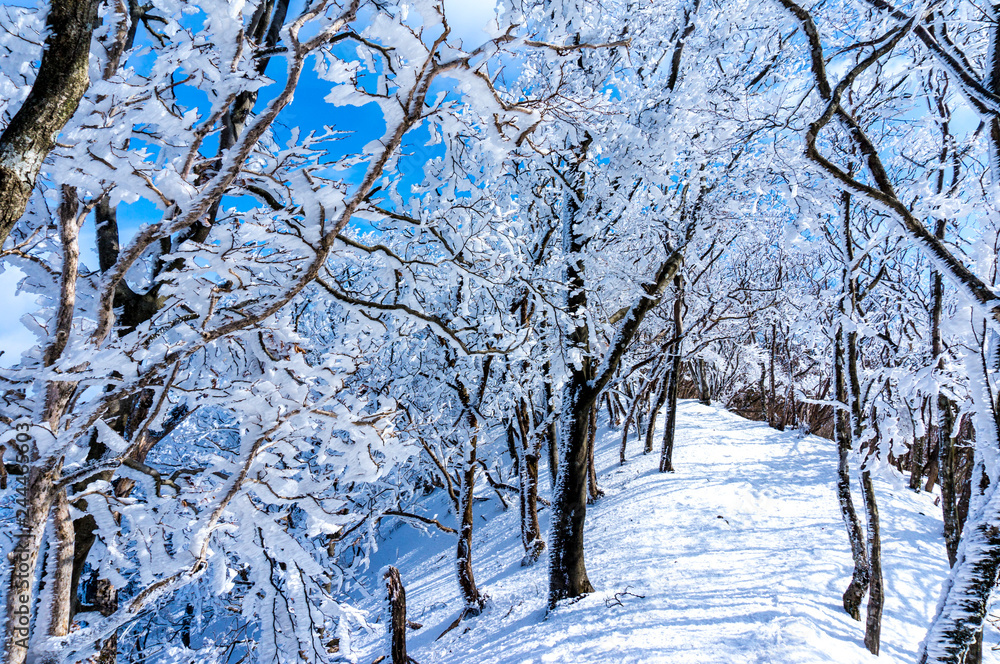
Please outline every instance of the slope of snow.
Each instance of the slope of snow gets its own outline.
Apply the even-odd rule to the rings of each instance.
[[[657,455],[641,455],[641,444],[630,439],[629,462],[622,468],[618,463],[619,431],[603,431],[598,440],[598,475],[606,496],[587,509],[587,569],[597,592],[546,614],[547,566],[544,558],[533,567],[522,568],[516,495],[505,512],[496,498],[477,503],[474,565],[480,589],[491,597],[486,612],[435,640],[456,617],[461,605],[454,569],[454,536],[438,532],[427,537],[402,524],[383,543],[375,558],[362,604],[377,621],[369,633],[355,636],[356,661],[366,663],[388,652],[378,566],[393,564],[400,569],[407,594],[408,617],[424,626],[408,634],[409,653],[419,664],[591,662],[762,663],[911,661],[934,609],[947,567],[938,509],[931,494],[918,495],[880,480],[876,487],[882,517],[886,596],[881,659],[871,656],[862,644],[864,626],[845,615],[840,601],[853,567],[834,492],[836,453],[833,442],[792,432],[779,432],[716,408],[681,402],[674,474],[657,473]],[[443,522],[455,524],[438,495],[420,506],[427,515],[439,510]],[[985,661],[995,655],[987,645]],[[549,510],[542,511],[544,529]]]

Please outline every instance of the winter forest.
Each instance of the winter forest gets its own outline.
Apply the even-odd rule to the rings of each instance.
[[[44,663],[607,662],[998,662],[1000,520],[1000,5],[970,0],[499,0],[107,0],[28,0],[0,5],[0,511],[4,664]]]

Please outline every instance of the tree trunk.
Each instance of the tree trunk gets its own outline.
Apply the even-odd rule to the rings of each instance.
[[[954,664],[961,664],[967,652],[978,640],[990,595],[996,586],[1000,569],[1000,493],[994,484],[970,518],[960,543],[957,560],[946,583],[945,600],[934,619],[924,642],[919,662],[923,664],[930,662]]]
[[[650,411],[648,423],[646,427],[645,441],[643,453],[648,454],[652,452],[654,448],[654,432],[658,414],[663,407],[668,397],[668,385],[669,379],[665,377],[661,381],[656,398]]]
[[[788,385],[786,394],[785,405],[783,412],[783,424],[782,429],[790,427],[797,428],[798,424],[797,413],[797,408],[794,393],[794,373],[793,369],[788,338],[787,335],[783,344],[784,348],[785,360],[788,379]]]
[[[869,571],[868,577],[869,589],[869,599],[864,642],[869,651],[877,655],[879,650],[882,612],[884,601],[884,582],[881,570],[881,550],[879,520],[876,500],[869,471],[862,471],[862,489],[868,528],[867,547]],[[857,280],[852,272],[855,259],[851,220],[851,196],[845,191],[842,195],[844,247],[845,260],[842,280],[846,297],[842,299],[841,312],[853,321],[859,300]],[[847,382],[847,391],[853,440],[858,441],[863,433],[862,424],[863,418],[859,372],[859,359],[856,329],[846,333],[846,363],[845,370]],[[843,339],[842,325],[838,330],[838,336]],[[875,454],[874,442],[870,453]]]
[[[387,593],[390,606],[391,648],[391,660],[393,664],[405,664],[409,661],[406,645],[406,631],[407,627],[406,614],[406,605],[405,590],[398,569],[390,565],[383,578],[386,580]]]
[[[478,419],[471,408],[471,401],[466,386],[459,379],[457,382],[460,399],[466,410],[469,424],[473,432],[466,446],[462,479],[459,495],[460,511],[460,526],[456,553],[457,575],[465,604],[465,615],[478,615],[481,611],[484,601],[478,590],[474,576],[472,562],[472,540],[474,525],[474,494],[477,460],[478,432]]]
[[[854,449],[854,439],[860,432],[860,407],[858,401],[858,391],[856,365],[855,338],[848,333],[845,346],[845,337],[843,325],[838,324],[835,332],[834,363],[836,397],[842,406],[835,409],[835,434],[838,445],[838,495],[842,516],[846,525],[855,567],[851,582],[843,596],[843,604],[846,612],[856,620],[860,620],[860,605],[871,583],[871,568],[865,539],[860,521],[853,503],[850,486],[850,459]],[[855,282],[850,271],[853,260],[853,243],[850,218],[851,195],[844,191],[841,200],[845,262],[842,272],[842,297],[839,310],[842,317],[853,317],[855,302]]]
[[[770,364],[769,368],[770,388],[767,416],[769,425],[773,428],[778,428],[775,412],[776,404],[776,385],[775,370],[776,348],[776,325],[772,325],[770,343]]]
[[[89,85],[89,58],[92,34],[98,19],[98,0],[58,0],[51,3],[46,22],[46,39],[36,79],[29,94],[0,137],[0,247],[26,209],[39,171],[44,160],[55,145],[58,134],[75,112]]]
[[[623,423],[619,457],[620,465],[624,465],[627,459],[626,455],[627,447],[627,443],[629,432],[635,412],[635,403],[633,399],[632,405],[628,411]]]
[[[108,579],[97,579],[94,590],[94,607],[102,616],[107,617],[116,612],[119,607],[117,591]],[[94,664],[115,664],[117,657],[117,631],[104,640]]]
[[[949,565],[953,567],[957,560],[957,555],[962,528],[958,517],[958,497],[960,493],[956,476],[958,458],[955,439],[951,434],[954,428],[954,414],[953,405],[943,393],[938,394],[938,463],[944,536]]]
[[[589,387],[593,370],[585,312],[587,308],[587,294],[582,256],[586,241],[577,235],[576,220],[584,190],[585,174],[581,169],[590,141],[589,137],[579,146],[578,161],[570,168],[570,177],[576,188],[566,197],[563,225],[563,249],[568,258],[566,268],[566,307],[574,325],[569,335],[569,342],[583,353],[580,366],[570,365],[569,377],[563,390],[561,420],[558,445],[559,465],[555,487],[551,521],[548,607],[553,609],[558,601],[593,592],[584,561],[584,528],[587,504],[588,474],[588,447],[590,411],[597,395]]]
[[[532,434],[528,425],[530,415],[528,402],[522,399],[518,407],[518,418],[520,434],[519,459],[518,470],[521,525],[521,536],[525,554],[521,562],[522,566],[529,566],[538,560],[545,548],[545,542],[541,535],[537,509],[538,493],[538,475],[539,453],[542,442],[542,434],[536,431],[534,435],[536,443],[530,439]]]
[[[845,523],[854,562],[854,570],[851,582],[843,596],[843,605],[846,612],[856,620],[860,620],[860,606],[869,586],[870,578],[870,569],[862,527],[853,503],[850,485],[850,457],[853,447],[853,439],[849,413],[839,406],[835,411],[835,427],[834,431],[838,449],[838,472],[837,491],[840,510]],[[838,328],[835,339],[835,381],[838,401],[846,405],[848,398],[843,368],[844,355],[842,329]]]
[[[672,463],[672,456],[674,448],[676,425],[679,377],[682,367],[680,341],[677,343],[676,352],[668,379],[668,388],[667,411],[663,435],[659,468],[660,472],[675,472]]]
[[[60,475],[60,468],[48,469],[31,466],[28,470],[24,488],[25,509],[17,524],[19,534],[10,557],[11,569],[8,580],[5,640],[7,646],[4,664],[25,664],[30,636],[30,627],[35,601],[34,593],[39,550],[54,496],[53,485]],[[23,476],[15,479],[19,483]]]
[[[563,419],[560,434],[560,463],[553,508],[550,541],[550,564],[549,607],[553,608],[558,601],[595,591],[587,575],[584,558],[584,529],[587,501],[588,468],[587,443],[590,404],[581,402],[586,390],[586,377],[577,372],[567,385],[563,400]]]
[[[862,474],[862,484],[868,524],[868,541],[870,572],[870,588],[864,644],[873,655],[879,655],[880,642],[881,622],[884,601],[884,587],[881,563],[880,527],[878,509],[872,481],[870,471],[866,470]]]
[[[74,559],[74,534],[73,523],[70,517],[69,506],[65,490],[60,490],[57,494],[52,510],[55,558],[53,567],[49,570],[51,574],[48,581],[53,585],[50,597],[51,605],[48,610],[50,622],[48,631],[50,636],[65,636],[69,634],[72,603],[72,575]]]
[[[476,442],[471,440],[467,451],[460,495],[461,515],[461,522],[456,553],[457,569],[459,583],[466,606],[474,615],[478,613],[482,606],[482,599],[478,591],[474,577],[472,563],[472,539],[474,523],[473,518],[473,497],[476,469]]]
[[[767,370],[762,363],[760,369],[760,380],[757,386],[757,391],[760,392],[760,418],[761,422],[767,422],[768,420],[767,389],[765,381],[767,380]]]
[[[595,453],[598,407],[595,403],[591,408],[588,426],[588,484],[589,500],[591,503],[605,494],[599,487],[597,483],[597,476],[595,462]]]
[[[925,438],[929,438],[929,432],[927,436],[915,436],[911,448],[910,461],[909,466],[910,476],[909,485],[910,489],[916,492],[920,492],[923,476]]]
[[[558,452],[558,424],[552,403],[553,395],[551,383],[546,379],[544,383],[545,413],[548,424],[545,428],[546,446],[548,451],[550,478],[553,493],[554,495],[559,463]],[[550,366],[547,361],[542,369],[547,379],[550,374]]]
[[[522,537],[526,553],[521,562],[522,566],[530,565],[537,561],[545,549],[546,544],[541,534],[537,508],[538,500],[538,454],[525,454],[525,461],[522,473],[523,478],[522,499]]]
[[[676,292],[673,308],[674,322],[674,329],[676,340],[673,350],[673,355],[667,379],[667,409],[659,468],[660,472],[675,472],[672,463],[676,424],[678,389],[682,367],[683,332],[683,279],[679,274],[674,281]]]

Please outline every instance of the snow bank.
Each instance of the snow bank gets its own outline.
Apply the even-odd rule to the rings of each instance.
[[[410,619],[424,625],[409,634],[409,654],[421,664],[494,663],[782,663],[911,661],[932,615],[947,567],[939,511],[931,494],[918,495],[882,480],[875,485],[882,515],[886,594],[881,658],[872,657],[862,645],[863,625],[844,614],[840,599],[852,572],[850,553],[835,495],[836,450],[832,441],[775,430],[716,408],[681,402],[673,475],[656,472],[657,455],[640,455],[641,443],[631,443],[629,463],[617,465],[619,432],[605,430],[598,438],[598,477],[607,495],[589,508],[587,522],[587,567],[597,592],[545,615],[546,561],[522,569],[516,501],[503,513],[497,500],[477,503],[474,561],[479,587],[492,598],[489,610],[435,641],[456,616],[461,605],[454,569],[454,537],[439,532],[426,536],[403,524],[384,541],[358,594],[378,624],[355,642],[359,663],[388,652],[381,603],[384,592],[376,572],[384,564],[398,565],[405,585]],[[433,495],[425,509],[445,514],[447,505]]]

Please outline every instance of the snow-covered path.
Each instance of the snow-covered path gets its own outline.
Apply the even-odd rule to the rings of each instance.
[[[882,512],[886,586],[882,657],[876,660],[862,647],[863,626],[843,613],[840,598],[853,568],[834,492],[836,452],[831,441],[779,432],[713,407],[681,403],[674,474],[658,474],[656,455],[642,456],[640,443],[630,440],[629,463],[618,466],[619,431],[604,432],[598,443],[599,476],[606,496],[589,508],[587,520],[587,567],[597,592],[545,616],[546,562],[522,569],[516,503],[506,513],[495,509],[496,500],[477,504],[486,518],[477,518],[474,557],[477,580],[493,603],[486,612],[436,641],[460,607],[453,565],[453,536],[419,536],[403,525],[383,544],[374,565],[397,564],[406,587],[410,618],[425,626],[409,635],[410,653],[419,664],[565,662],[789,663],[911,661],[935,605],[946,565],[938,514],[932,496],[878,482],[876,489]],[[361,647],[360,663],[386,652],[378,629],[354,644]],[[367,607],[378,612],[375,599]]]

